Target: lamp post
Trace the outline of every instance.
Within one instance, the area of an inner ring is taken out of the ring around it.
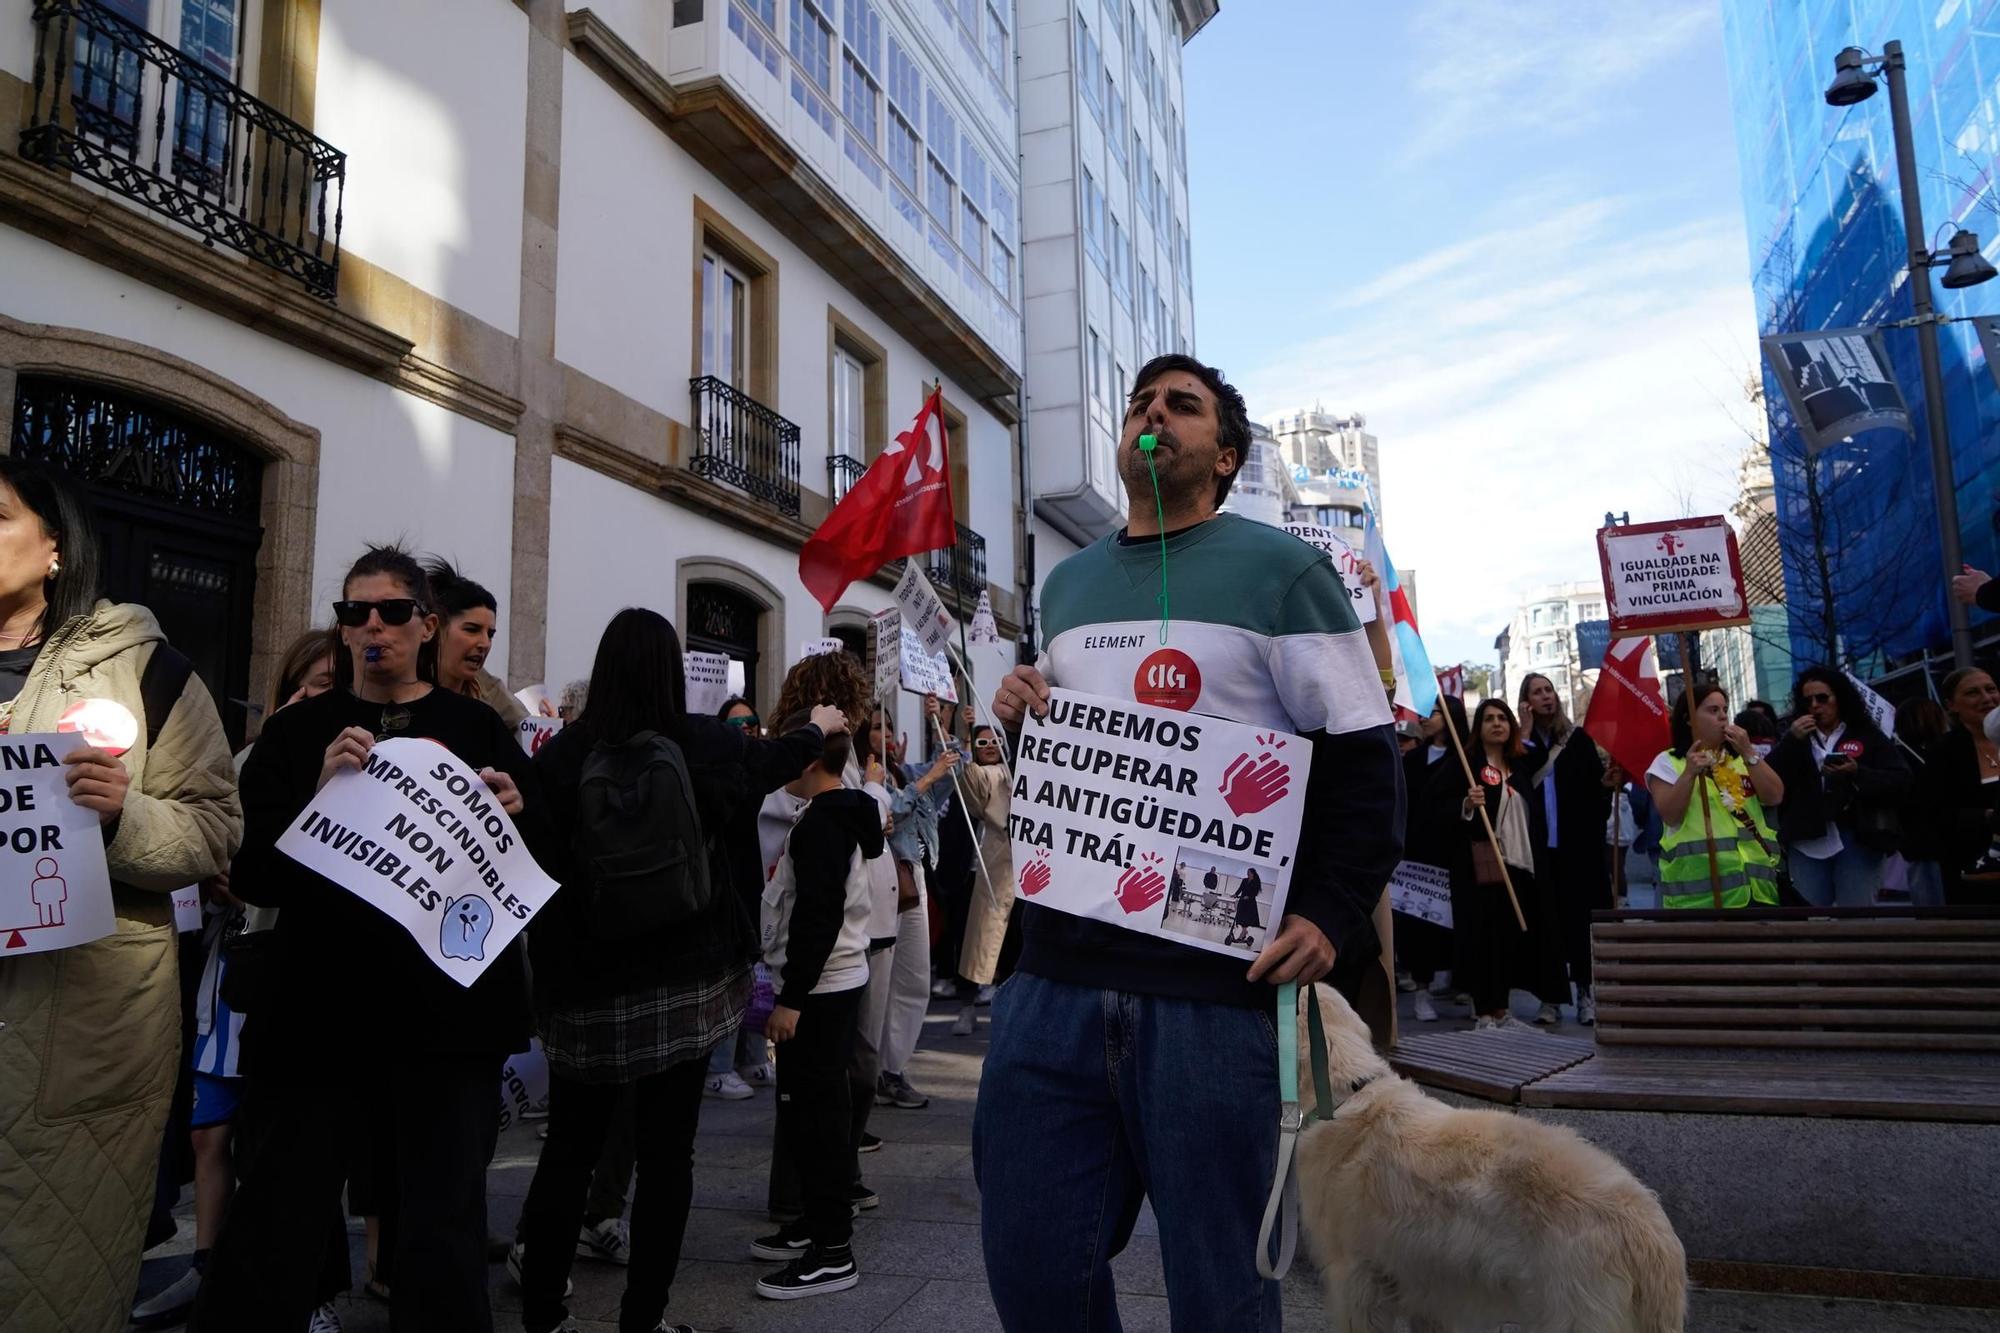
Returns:
[[[1879,67],[1886,76],[1909,264],[1914,324],[1917,331],[1934,488],[1947,593],[1946,600],[1955,666],[1961,670],[1974,664],[1967,608],[1949,594],[1949,585],[1962,566],[1961,536],[1942,383],[1940,353],[1929,269],[1941,263],[1949,265],[1942,281],[1949,290],[1968,287],[1993,278],[1996,270],[1980,256],[1977,236],[1961,230],[1954,234],[1946,251],[1933,253],[1923,224],[1907,90],[1905,59],[1900,41],[1888,41],[1878,57],[1856,47],[1843,48],[1835,57],[1836,76],[1823,95],[1830,106],[1847,107],[1870,98],[1878,86],[1868,70]]]

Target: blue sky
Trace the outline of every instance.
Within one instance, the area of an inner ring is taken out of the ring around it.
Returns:
[[[1598,578],[1593,534],[1609,508],[1641,520],[1727,509],[1744,445],[1742,380],[1754,370],[1757,347],[1717,4],[1522,0],[1224,0],[1221,13],[1185,50],[1198,351],[1247,392],[1253,416],[1265,419],[1315,403],[1365,413],[1381,442],[1386,537],[1399,565],[1418,570],[1420,617],[1434,661],[1486,660],[1520,593],[1555,580]]]

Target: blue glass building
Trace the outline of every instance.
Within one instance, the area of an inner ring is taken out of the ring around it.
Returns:
[[[1889,39],[1905,46],[1923,218],[1942,248],[1953,224],[1979,233],[1988,259],[2000,254],[2000,0],[1721,0],[1759,332],[1881,324],[1912,314],[1887,87],[1855,107],[1833,108],[1822,100],[1837,51],[1851,44],[1878,53]],[[1906,329],[1883,334],[1915,423],[1915,433],[1872,430],[1809,459],[1768,366],[1765,378],[1792,648],[1801,663],[1841,656],[1873,669],[1950,648],[1916,335]],[[2000,446],[2000,400],[1970,324],[1942,327],[1943,375],[1966,560],[2000,573]],[[1954,293],[1935,286],[1938,308],[1946,316],[2000,312],[2000,281]],[[1974,636],[1984,639],[2000,628],[1975,614]]]

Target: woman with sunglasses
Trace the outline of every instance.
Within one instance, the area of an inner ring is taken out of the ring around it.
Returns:
[[[312,1309],[328,1211],[337,1206],[351,1135],[369,1133],[388,1194],[381,1199],[381,1279],[389,1285],[396,1328],[488,1330],[486,1171],[497,1137],[494,1091],[506,1056],[527,1047],[529,1007],[519,938],[468,987],[439,970],[398,923],[360,898],[278,852],[277,842],[319,790],[341,773],[362,769],[377,740],[408,737],[435,741],[478,772],[538,858],[548,863],[551,851],[529,761],[504,721],[480,701],[438,687],[425,650],[439,631],[428,579],[418,562],[399,547],[370,547],[349,571],[334,610],[353,685],[298,702],[271,717],[243,769],[246,837],[230,873],[235,893],[256,905],[279,908],[270,985],[260,997],[246,1042],[262,1136],[211,1256],[195,1326],[207,1329],[302,1329]]]
[[[1844,671],[1813,665],[1799,675],[1794,691],[1795,721],[1770,755],[1770,763],[1783,784],[1786,799],[1778,814],[1777,833],[1793,888],[1810,906],[1872,907],[1881,884],[1885,854],[1898,850],[1901,836],[1900,806],[1914,781],[1911,770],[1894,743],[1881,733]]]
[[[440,625],[435,643],[438,683],[444,689],[488,703],[513,728],[528,716],[528,709],[484,666],[497,637],[497,599],[487,588],[462,574],[449,563],[435,557],[424,563]]]
[[[65,475],[0,455],[0,728],[17,735],[84,729],[64,716],[88,701],[124,713],[133,734],[77,748],[64,760],[69,799],[101,821],[115,930],[103,938],[58,949],[0,957],[0,1222],[0,1320],[18,1328],[113,1329],[123,1326],[139,1276],[142,1241],[179,1066],[181,1016],[171,892],[224,869],[242,831],[227,742],[213,699],[145,607],[99,600],[100,556],[90,509],[81,488]],[[28,910],[24,885],[9,886],[11,907]]]

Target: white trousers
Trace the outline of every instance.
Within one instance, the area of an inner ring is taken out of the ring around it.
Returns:
[[[891,989],[882,1034],[880,1053],[882,1070],[891,1074],[902,1074],[917,1045],[930,1004],[931,971],[928,910],[928,895],[920,895],[918,905],[898,915],[898,942],[893,952]]]

